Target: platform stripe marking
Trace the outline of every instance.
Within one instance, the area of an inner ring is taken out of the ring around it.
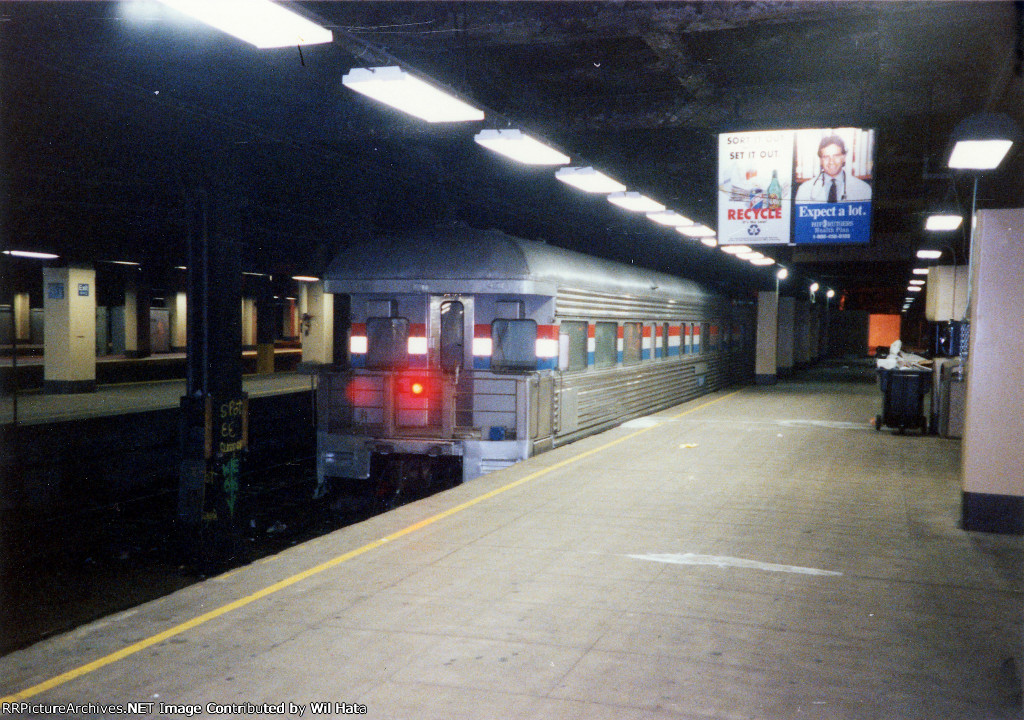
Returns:
[[[196,627],[339,565],[394,540],[410,534],[542,476],[614,446],[660,425],[641,428],[604,444],[538,470],[519,479],[417,522],[393,533],[286,578],[262,589],[83,665],[13,694],[0,698],[0,704],[22,701],[112,664]],[[707,407],[740,392],[736,390],[669,417],[674,420]]]

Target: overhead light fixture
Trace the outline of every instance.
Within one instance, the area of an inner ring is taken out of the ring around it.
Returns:
[[[2,254],[10,256],[31,259],[37,259],[46,260],[59,258],[59,255],[48,253],[31,251],[15,250],[3,250]]]
[[[693,226],[681,226],[675,228],[677,231],[689,237],[697,238],[714,236],[718,234],[716,231],[705,225],[697,225]]]
[[[775,261],[771,258],[765,257],[755,258],[749,260],[750,263],[756,266],[763,266],[774,265]]]
[[[910,286],[911,285],[922,286],[926,284],[926,281],[918,279],[913,279],[909,281]]]
[[[161,0],[164,4],[261,49],[330,43],[334,40],[331,31],[282,6],[266,0]]]
[[[700,237],[700,242],[705,245],[712,248],[717,246],[718,242],[716,237]]]
[[[477,143],[491,150],[522,163],[532,165],[560,165],[570,163],[570,158],[558,151],[524,134],[519,129],[499,130],[488,129],[480,132],[473,138]]]
[[[928,273],[929,272],[927,268],[914,268],[912,271],[913,274],[918,275],[927,275]]]
[[[762,253],[755,251],[751,250],[751,251],[744,253],[737,254],[736,257],[740,259],[747,260],[751,260],[764,257]]]
[[[626,186],[601,173],[590,167],[567,167],[558,169],[555,175],[556,179],[589,193],[606,193],[621,192],[626,190]]]
[[[995,170],[1019,136],[1019,130],[1015,122],[1007,115],[1000,113],[980,113],[967,118],[957,125],[952,136],[954,146],[948,164],[950,168],[969,170]]]
[[[137,267],[140,266],[140,263],[131,261],[115,260],[111,261],[105,261],[111,264],[114,264],[126,266],[133,266]]]
[[[926,230],[939,232],[944,231],[951,231],[957,229],[962,223],[962,216],[954,214],[942,213],[929,215],[926,220],[925,227]]]
[[[908,292],[922,292],[923,288],[919,286],[911,285],[907,287]]]
[[[814,293],[818,291],[820,287],[819,283],[815,282],[813,282],[809,287],[810,293]]]
[[[779,280],[783,280],[787,278],[789,274],[788,268],[782,267],[777,271],[776,276]]]
[[[722,252],[735,255],[751,252],[751,247],[744,245],[722,245],[720,248]]]
[[[613,193],[607,196],[608,201],[618,206],[631,211],[638,212],[651,213],[660,212],[666,210],[665,206],[637,192],[626,191]]]
[[[835,296],[835,292],[832,288],[828,289],[826,293],[826,297],[829,299],[833,298]]]
[[[653,221],[661,225],[677,227],[682,226],[691,226],[695,224],[692,220],[674,211],[668,210],[647,213],[647,217]]]
[[[431,123],[478,121],[484,119],[484,112],[395,66],[369,68],[355,68],[341,78],[343,85],[366,96]]]
[[[936,250],[922,249],[917,251],[916,256],[920,259],[936,259],[940,258],[942,254],[942,250]]]
[[[297,275],[292,276],[292,280],[300,282],[318,282],[319,278],[311,276]]]

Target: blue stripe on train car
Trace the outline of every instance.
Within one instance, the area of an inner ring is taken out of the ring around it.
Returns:
[[[557,368],[557,358],[538,358],[537,365],[537,370],[553,370]]]
[[[356,368],[361,368],[365,366],[366,355],[354,353],[350,355],[350,363],[351,367]]]
[[[473,368],[476,370],[486,370],[490,369],[491,360],[490,356],[474,356],[473,361]]]

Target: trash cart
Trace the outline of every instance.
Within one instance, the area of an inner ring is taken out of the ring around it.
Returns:
[[[928,424],[923,405],[923,399],[930,389],[932,381],[932,370],[878,368],[880,386],[883,396],[882,413],[876,417],[875,429],[880,431],[883,425],[898,430],[901,434],[909,428],[920,428],[923,434],[927,432]]]

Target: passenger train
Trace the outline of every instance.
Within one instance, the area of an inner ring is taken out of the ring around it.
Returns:
[[[380,239],[372,245],[346,250],[332,264],[324,279],[325,292],[350,296],[349,367],[321,367],[317,391],[317,466],[319,495],[339,486],[380,496],[414,494],[472,479],[539,453],[737,382],[751,381],[754,370],[754,305],[728,299],[690,281],[490,231],[451,227]]]

